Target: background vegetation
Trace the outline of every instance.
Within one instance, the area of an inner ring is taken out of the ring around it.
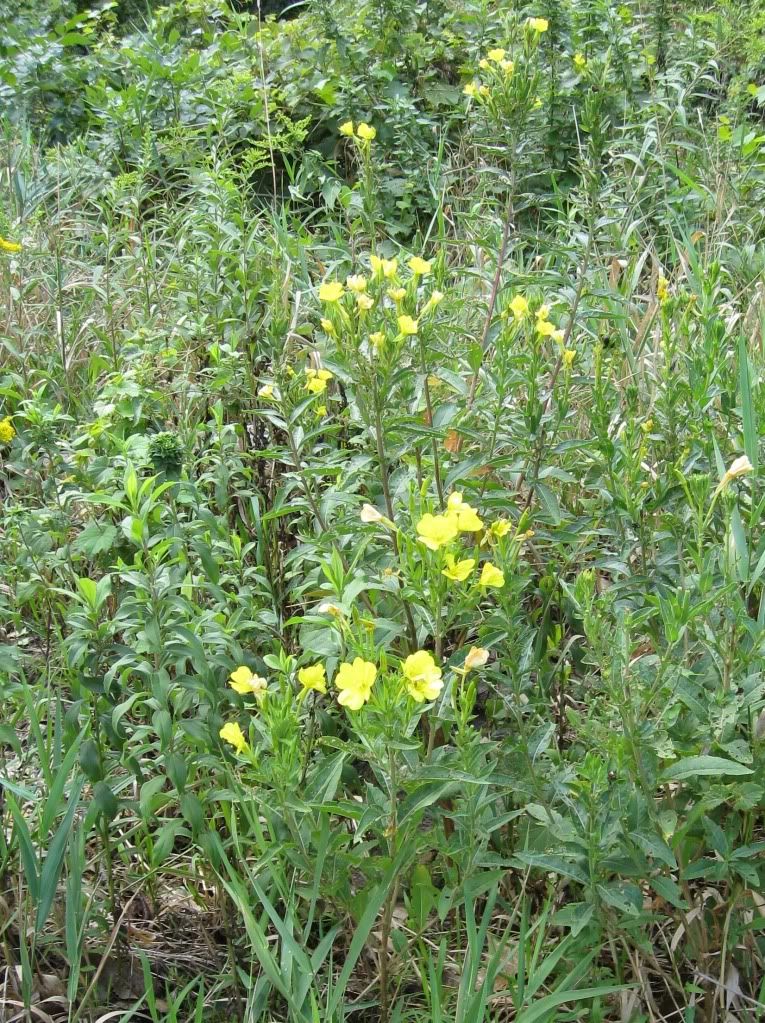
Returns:
[[[10,0],[0,43],[0,750],[0,999],[2,1020],[334,1021],[759,1021],[765,1019],[764,762],[765,546],[761,426],[765,419],[765,9],[761,4],[615,0],[333,0],[295,5],[277,22],[252,5],[186,0],[169,4]]]

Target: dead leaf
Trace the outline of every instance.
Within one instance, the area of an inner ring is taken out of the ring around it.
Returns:
[[[462,439],[456,430],[451,429],[447,433],[444,442],[444,448],[451,454],[459,454],[462,443]]]

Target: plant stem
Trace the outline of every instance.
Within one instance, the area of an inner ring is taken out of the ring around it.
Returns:
[[[384,446],[382,416],[379,398],[379,390],[375,381],[374,390],[374,423],[377,455],[381,476],[381,480],[387,516],[393,523],[394,519],[394,508],[389,483],[389,470]],[[417,647],[417,631],[409,604],[406,599],[402,599],[402,604],[405,614],[408,638],[411,650],[414,651]],[[397,534],[394,529],[391,534],[395,554],[398,561],[400,561],[400,547]],[[399,578],[399,589],[404,586]]]
[[[392,923],[393,913],[397,899],[400,879],[396,878],[386,898],[381,928],[380,949],[380,1023],[388,1023],[390,1013],[389,996],[389,959],[388,946]],[[388,838],[388,851],[391,861],[395,859],[397,843],[397,776],[395,756],[390,745],[388,751],[388,771],[390,806],[390,814],[387,832]]]

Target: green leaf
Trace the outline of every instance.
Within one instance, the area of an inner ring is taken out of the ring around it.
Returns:
[[[97,593],[97,585],[95,581],[86,577],[81,577],[77,579],[77,587],[87,603],[92,609],[96,609]]]
[[[553,525],[557,526],[561,524],[562,519],[560,505],[554,491],[544,483],[537,482],[535,488],[539,495]]]
[[[101,759],[98,747],[94,740],[88,739],[82,743],[79,753],[79,757],[80,767],[86,776],[92,783],[96,783],[102,779],[102,770]]]
[[[40,884],[37,855],[32,840],[30,831],[22,812],[9,789],[6,799],[14,821],[14,833],[17,839],[27,887],[34,903],[38,902],[39,897]],[[5,787],[10,788],[6,783]]]
[[[0,644],[0,671],[8,676],[12,676],[20,673],[22,669],[22,661],[24,654],[21,648],[14,644]]]
[[[424,809],[443,798],[457,787],[454,783],[446,781],[440,782],[429,782],[419,787],[405,798],[400,807],[400,812],[398,816],[398,825],[401,826],[412,815]]]
[[[41,931],[47,919],[55,897],[57,885],[63,863],[65,852],[70,835],[74,816],[78,808],[80,795],[84,782],[80,780],[72,788],[66,813],[50,844],[40,875],[40,898],[38,903],[35,926],[38,933]]]
[[[589,883],[588,876],[582,868],[560,857],[546,854],[524,853],[517,853],[514,858],[524,865],[547,871],[551,871],[573,879],[584,885]]]
[[[425,864],[418,864],[413,868],[409,897],[409,916],[413,929],[419,932],[423,930],[427,924],[428,918],[435,905],[437,892],[433,885],[430,873]]]
[[[93,803],[101,814],[110,822],[116,817],[119,810],[119,803],[117,798],[110,786],[106,781],[99,781],[95,786],[93,792]]]
[[[117,538],[117,528],[111,524],[103,525],[99,522],[93,521],[81,531],[72,544],[73,552],[80,553],[89,559],[93,559],[112,548]]]
[[[698,776],[708,776],[723,775],[740,776],[752,774],[752,769],[734,761],[714,756],[696,756],[685,758],[665,769],[661,776],[663,782],[684,780]]]
[[[682,895],[682,892],[678,884],[672,878],[664,876],[659,876],[651,879],[650,883],[658,895],[664,899],[677,909],[687,910],[688,906]]]
[[[327,801],[334,799],[347,755],[344,751],[323,759],[312,774],[305,789],[304,796],[306,803],[313,804],[322,804]]]

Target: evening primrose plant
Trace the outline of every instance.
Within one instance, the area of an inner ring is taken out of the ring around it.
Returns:
[[[509,153],[515,155],[519,145],[528,146],[533,117],[542,107],[543,69],[539,51],[541,38],[549,30],[549,20],[539,17],[530,17],[523,23],[507,21],[501,44],[489,48],[478,62],[477,73],[462,89],[471,104],[475,104],[479,115],[475,128],[478,135],[488,127],[501,133],[500,137],[509,144]]]
[[[199,0],[174,0],[132,25],[126,0],[117,22],[79,17],[74,0],[14,3],[0,73],[0,776],[1,1013],[81,1020],[149,1014],[155,1022],[248,1020],[281,1023],[466,1023],[687,1018],[722,1023],[764,1004],[765,602],[762,471],[765,188],[758,156],[763,93],[752,6],[582,1],[530,4],[338,0],[294,6],[282,21]],[[167,100],[138,118],[130,102],[159,84]]]
[[[433,784],[427,778],[427,760],[432,753],[436,727],[432,721],[421,739],[417,739],[417,726],[445,690],[445,672],[431,652],[422,648],[400,658],[374,652],[367,630],[357,634],[349,626],[341,627],[345,657],[331,674],[320,661],[296,669],[296,661],[282,653],[265,661],[281,680],[277,691],[243,665],[230,674],[230,686],[238,693],[254,697],[255,706],[246,735],[238,721],[228,721],[220,728],[220,738],[231,750],[236,762],[237,787],[255,782],[273,790],[279,801],[267,816],[277,818],[301,846],[308,838],[300,819],[302,812],[313,813],[309,800],[303,811],[297,811],[296,800],[282,785],[296,783],[295,732],[301,704],[309,692],[315,699],[332,697],[347,717],[347,739],[340,744],[343,758],[353,751],[355,759],[366,762],[373,781],[367,783],[367,808],[360,816],[354,804],[337,801],[334,810],[355,820],[355,833],[345,838],[345,855],[350,855],[354,845],[363,844],[369,865],[382,864],[389,870],[388,891],[381,908],[380,967],[380,1002],[383,1015],[390,1001],[391,965],[388,946],[398,894],[418,860],[432,844],[420,826],[422,810],[450,788],[449,782]],[[449,673],[448,686],[453,719],[457,722],[458,749],[466,744],[475,700],[475,683],[467,683],[468,674],[480,672],[489,659],[489,651],[473,646],[460,666]],[[322,763],[306,760],[300,777],[300,791],[312,792]],[[312,717],[303,755],[309,759],[314,751],[314,721]],[[240,828],[247,829],[250,813],[243,804]],[[256,826],[255,846],[263,844],[263,830]],[[318,748],[328,741],[317,738]],[[402,788],[407,795],[402,803],[400,795]],[[336,622],[342,616],[333,611]]]

